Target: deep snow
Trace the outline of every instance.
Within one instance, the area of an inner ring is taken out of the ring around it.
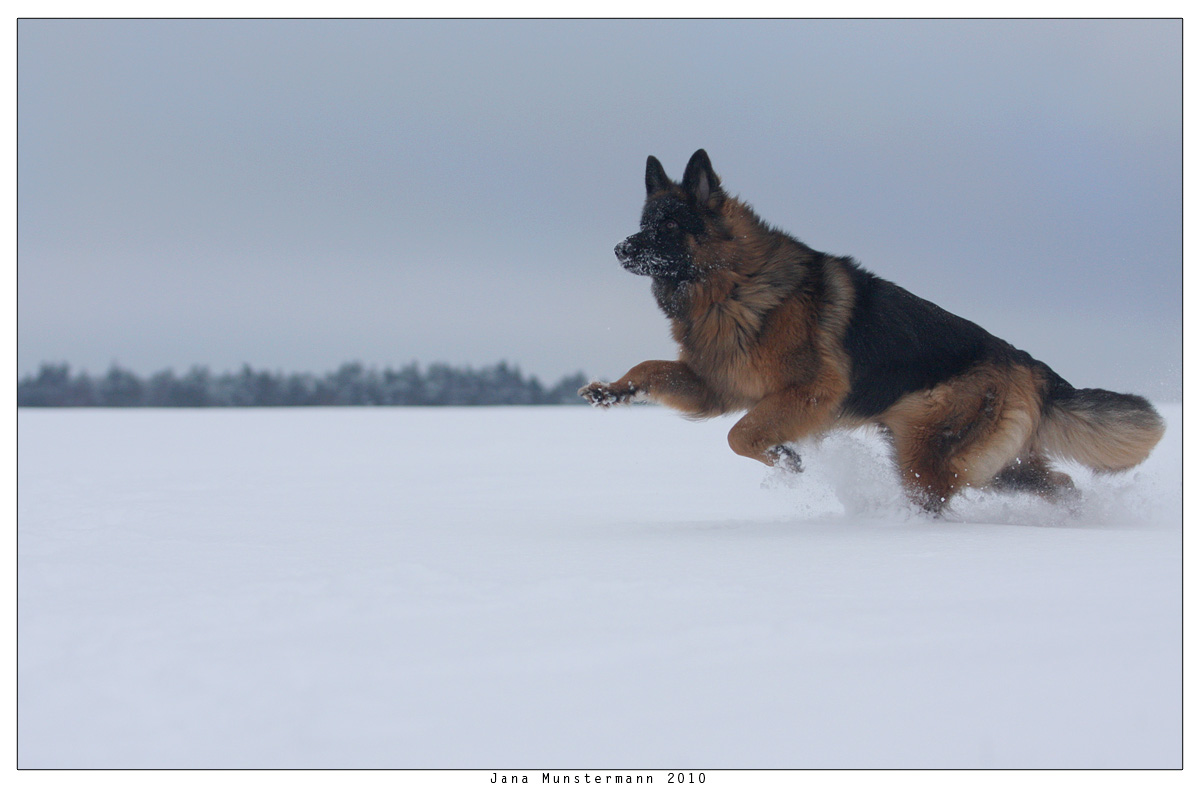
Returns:
[[[1162,407],[1170,430],[1146,465],[1122,477],[1095,477],[1075,469],[1086,499],[1077,518],[1033,499],[975,494],[940,521],[915,514],[905,505],[875,437],[859,432],[803,448],[806,474],[786,479],[727,450],[727,419],[696,424],[652,406],[601,412],[580,408],[19,411],[18,420],[18,755],[20,767],[453,767],[457,768],[1178,767],[1181,763],[1182,407]]]

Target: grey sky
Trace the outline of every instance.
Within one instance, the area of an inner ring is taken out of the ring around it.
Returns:
[[[1182,337],[1182,33],[1179,21],[290,21],[25,21],[18,23],[18,372],[57,360],[100,374],[114,361],[142,373],[191,365],[325,371],[348,359],[395,367],[413,360],[480,365],[506,359],[550,382],[575,370],[612,378],[643,358],[674,356],[665,320],[656,311],[647,281],[620,270],[611,248],[637,227],[645,155],[656,154],[675,178],[695,148],[706,147],[727,188],[750,202],[764,218],[824,252],[853,255],[871,270],[978,323],[1050,364],[1075,384],[1171,395],[1180,385]]]

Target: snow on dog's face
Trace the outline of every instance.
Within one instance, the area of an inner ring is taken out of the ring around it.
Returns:
[[[674,194],[666,194],[647,201],[641,220],[641,230],[618,244],[615,253],[622,266],[633,274],[686,280],[692,268],[692,257],[685,240],[685,234],[699,234],[703,232],[703,224],[694,211],[689,209],[686,203]]]
[[[668,178],[660,162],[653,156],[648,157],[646,171],[647,197],[641,219],[641,229],[616,246],[615,253],[622,266],[631,273],[665,279],[684,280],[691,279],[695,272],[691,249],[698,240],[707,234],[706,214],[711,213],[723,197],[717,177],[705,152],[701,149],[694,154],[687,167],[682,184],[676,184]]]

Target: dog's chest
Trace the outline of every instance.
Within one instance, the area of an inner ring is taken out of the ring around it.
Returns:
[[[756,367],[762,332],[770,311],[761,304],[748,303],[736,286],[724,292],[711,294],[700,306],[693,304],[687,319],[674,321],[673,332],[681,350],[681,360],[691,368],[714,390],[732,405],[756,401],[764,394],[764,382]]]

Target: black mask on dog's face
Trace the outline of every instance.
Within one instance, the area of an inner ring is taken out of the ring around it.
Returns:
[[[615,253],[622,266],[634,274],[677,279],[685,279],[692,266],[691,255],[685,243],[686,230],[702,231],[702,226],[694,216],[689,216],[686,208],[678,198],[670,194],[648,202],[643,212],[640,231],[629,237],[616,246]]]
[[[713,201],[721,197],[719,181],[705,152],[699,149],[689,161],[682,184],[676,184],[668,178],[660,162],[653,156],[648,157],[645,178],[647,197],[641,220],[641,230],[615,246],[615,253],[622,266],[631,273],[681,281],[690,278],[693,272],[693,263],[686,237],[701,237],[705,232],[705,222],[701,212],[710,208]]]

